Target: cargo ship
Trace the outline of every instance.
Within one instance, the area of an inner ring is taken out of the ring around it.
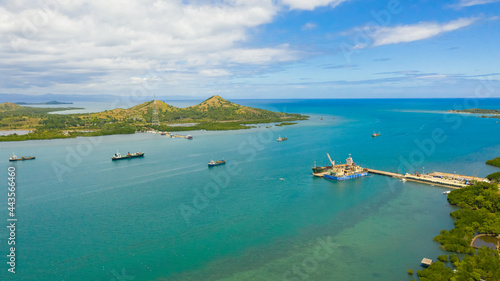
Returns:
[[[20,158],[18,158],[14,153],[13,156],[9,158],[9,161],[16,161],[31,160],[35,159],[35,157],[34,156],[30,156],[26,157],[24,156]]]
[[[227,162],[224,160],[219,160],[215,161],[211,160],[213,161],[208,162],[208,166],[211,167],[221,165],[223,165]]]
[[[280,135],[277,140],[277,142],[285,141],[288,139],[286,137],[282,138]]]
[[[335,161],[332,161],[330,155],[327,153],[329,159],[332,164],[332,168],[322,172],[324,178],[338,181],[342,181],[366,176],[369,176],[368,169],[358,166],[353,160],[350,154],[346,160],[346,164],[340,164],[342,163],[335,164]]]
[[[131,158],[142,157],[144,156],[144,152],[128,153],[125,155],[121,155],[121,154],[117,152],[117,153],[113,155],[111,159],[114,160],[131,159]]]
[[[326,171],[331,169],[334,167],[332,166],[323,166],[317,167],[319,166],[314,166],[313,169],[312,167],[313,173],[317,173],[326,172]]]

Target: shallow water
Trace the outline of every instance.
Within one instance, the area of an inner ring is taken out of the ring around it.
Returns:
[[[444,253],[432,239],[440,230],[454,227],[449,214],[453,209],[442,192],[448,189],[377,176],[373,176],[342,182],[335,182],[311,177],[311,168],[315,161],[319,166],[328,164],[327,153],[343,163],[350,153],[356,162],[363,167],[402,172],[438,171],[483,176],[499,170],[483,163],[500,154],[499,125],[495,120],[443,113],[464,100],[268,100],[246,101],[241,104],[276,110],[309,114],[311,118],[296,125],[235,131],[212,132],[200,131],[182,133],[194,135],[194,140],[173,139],[153,134],[118,135],[105,137],[1,143],[0,157],[7,159],[12,152],[34,154],[37,160],[2,164],[5,172],[10,164],[16,168],[18,233],[16,238],[19,261],[15,276],[7,272],[6,257],[0,280],[117,280],[132,277],[136,280],[403,280],[408,269],[418,270],[422,257],[434,258]],[[145,151],[145,158],[111,162],[110,158],[116,151],[123,152]],[[0,216],[7,218],[7,190],[0,194]],[[208,169],[206,162],[224,158],[228,164]],[[498,99],[478,104],[490,108],[500,108]],[[8,237],[6,227],[0,229],[0,237]],[[288,141],[276,142],[277,136],[288,137]],[[379,138],[371,138],[373,131],[382,132]],[[4,238],[0,248],[6,253],[7,244]]]

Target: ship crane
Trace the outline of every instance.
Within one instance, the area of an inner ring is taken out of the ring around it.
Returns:
[[[331,164],[332,164],[332,167],[335,166],[335,161],[332,161],[331,157],[330,156],[328,152],[327,155]]]

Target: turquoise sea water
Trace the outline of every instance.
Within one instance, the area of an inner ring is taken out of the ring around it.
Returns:
[[[297,125],[222,132],[191,131],[194,140],[174,139],[152,134],[142,134],[61,140],[0,143],[0,157],[5,178],[0,198],[0,217],[7,226],[7,167],[16,167],[17,201],[16,274],[7,273],[7,227],[0,227],[0,280],[303,280],[407,280],[407,269],[417,270],[422,257],[434,258],[444,253],[432,239],[440,230],[453,228],[453,221],[448,214],[453,210],[442,193],[448,189],[375,176],[342,182],[334,182],[311,177],[312,164],[327,165],[326,153],[343,162],[350,153],[359,165],[376,169],[405,172],[438,171],[483,176],[499,170],[483,163],[487,160],[500,155],[498,119],[484,119],[469,115],[445,114],[447,110],[475,100],[245,100],[238,103],[267,109],[308,114],[312,118]],[[117,150],[123,153],[143,150],[145,158],[112,162],[110,158]],[[36,155],[37,160],[12,163],[6,161],[13,151],[18,155]],[[478,100],[475,107],[500,109],[500,99]],[[224,158],[229,164],[208,169],[207,161]],[[288,141],[277,143],[277,136],[288,137]],[[374,130],[383,134],[377,138],[370,137]]]

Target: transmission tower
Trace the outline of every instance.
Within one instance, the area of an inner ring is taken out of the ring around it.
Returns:
[[[156,98],[154,97],[153,109],[152,116],[152,126],[158,126],[160,125],[158,113],[158,110],[156,102]]]

